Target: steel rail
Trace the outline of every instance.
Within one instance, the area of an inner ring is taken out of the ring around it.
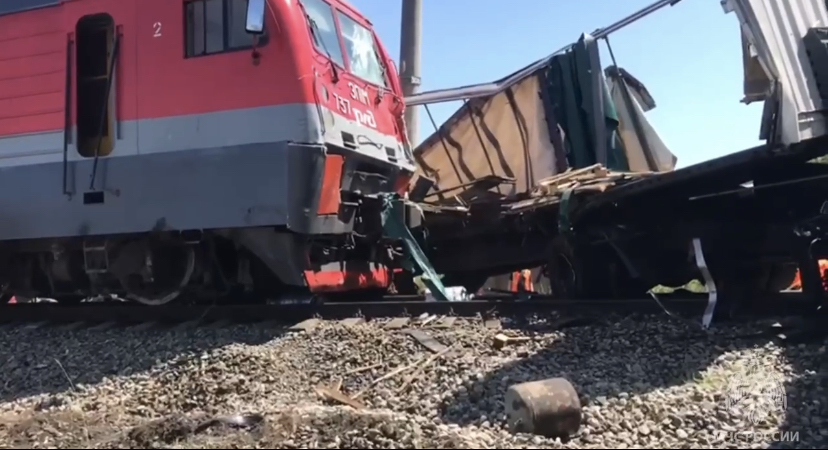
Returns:
[[[423,314],[450,315],[461,317],[519,317],[552,312],[573,315],[602,316],[612,314],[652,314],[679,315],[689,318],[701,317],[707,303],[707,298],[672,298],[665,296],[658,303],[651,298],[631,300],[552,300],[546,299],[521,301],[498,299],[475,300],[463,302],[433,302],[389,299],[384,301],[362,302],[342,302],[317,304],[267,305],[171,305],[151,307],[137,304],[111,303],[73,305],[69,306],[50,303],[5,305],[0,306],[0,325],[16,325],[29,323],[86,324],[110,323],[124,325],[147,323],[170,324],[197,321],[201,323],[225,322],[238,323],[273,322],[293,323],[313,317],[325,319],[403,317],[415,317]],[[773,316],[808,315],[814,310],[811,301],[799,294],[778,294],[758,301],[742,316],[750,319]]]

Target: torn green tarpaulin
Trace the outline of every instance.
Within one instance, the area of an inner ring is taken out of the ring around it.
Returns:
[[[563,129],[569,167],[575,168],[587,167],[598,162],[599,145],[606,148],[606,167],[613,170],[628,171],[629,165],[625,150],[618,134],[619,120],[597,54],[597,42],[588,35],[583,35],[578,42],[565,52],[552,58],[546,74],[546,86],[552,104],[545,107],[552,108],[558,121]]]
[[[383,202],[382,219],[384,233],[388,237],[402,240],[406,250],[406,257],[403,263],[404,268],[416,276],[419,275],[433,296],[439,301],[450,301],[442,282],[405,223],[405,201],[397,194],[390,193],[380,196]]]

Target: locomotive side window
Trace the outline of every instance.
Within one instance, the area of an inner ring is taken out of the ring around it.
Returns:
[[[331,5],[322,0],[300,0],[305,12],[311,36],[315,47],[322,53],[326,55],[335,63],[344,68],[344,59],[337,29]]]
[[[247,0],[196,0],[185,3],[185,57],[193,57],[251,48],[253,44],[254,36],[246,32],[245,27]],[[259,37],[259,46],[266,44],[266,33]]]
[[[343,13],[339,12],[340,25],[350,66],[350,71],[355,75],[374,84],[386,87],[385,70],[380,58],[372,32],[359,24]]]

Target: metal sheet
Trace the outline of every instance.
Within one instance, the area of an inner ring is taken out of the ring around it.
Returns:
[[[734,12],[738,18],[742,34],[755,55],[748,58],[750,65],[760,65],[768,76],[779,81],[783,98],[780,105],[781,128],[781,142],[787,144],[825,134],[826,120],[815,113],[825,107],[820,97],[813,71],[802,39],[810,28],[828,26],[828,10],[823,0],[727,0],[722,3],[726,12]],[[754,69],[748,67],[746,83],[754,82],[759,76]],[[749,99],[761,99],[760,94],[752,91]]]
[[[544,107],[540,95],[539,78],[531,75],[505,91],[485,99],[474,100],[469,103],[471,109],[463,108],[436,133],[424,141],[414,152],[418,164],[417,175],[423,175],[436,180],[436,190],[451,188],[490,175],[516,179],[515,185],[504,188],[503,194],[511,194],[528,191],[540,180],[556,173],[555,150],[549,135]],[[473,118],[470,110],[475,111]]]
[[[615,105],[619,123],[618,132],[621,138],[631,171],[653,171],[662,172],[675,170],[677,158],[669,149],[645,116],[645,112],[655,108],[655,102],[643,84],[621,68],[617,71],[607,70],[607,82],[610,94]],[[630,95],[629,99],[624,93],[625,86]],[[640,126],[640,130],[636,128],[636,123]],[[655,167],[650,167],[650,160]]]
[[[543,90],[550,96],[562,95],[559,91],[553,92],[543,85],[543,69],[491,97],[474,99],[460,109],[414,151],[418,167],[415,177],[425,176],[436,181],[434,191],[450,189],[490,175],[516,180],[513,184],[490,190],[508,196],[529,192],[540,180],[554,175],[567,166],[567,161],[559,161],[565,153],[579,151],[584,158],[593,158],[597,149],[583,139],[584,127],[593,123],[583,121],[572,102],[570,109],[558,108],[551,112],[549,106],[545,104]],[[596,98],[600,103],[600,96],[609,93],[619,122],[617,131],[623,143],[624,158],[632,172],[667,171],[674,170],[677,160],[645,117],[645,111],[655,108],[654,101],[642,83],[621,69],[622,74],[631,95],[629,100],[622,94],[623,88],[618,77],[607,77],[605,91],[581,84],[580,89],[587,89],[598,94]],[[568,150],[562,148],[567,139],[567,132],[571,132]],[[576,128],[564,129],[567,123]],[[549,132],[556,129],[558,134],[554,136]]]

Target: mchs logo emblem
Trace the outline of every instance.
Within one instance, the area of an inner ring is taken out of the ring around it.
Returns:
[[[782,377],[755,365],[731,378],[727,384],[726,403],[728,410],[745,418],[752,424],[757,425],[777,414],[781,414],[785,412],[787,405],[786,394]]]

